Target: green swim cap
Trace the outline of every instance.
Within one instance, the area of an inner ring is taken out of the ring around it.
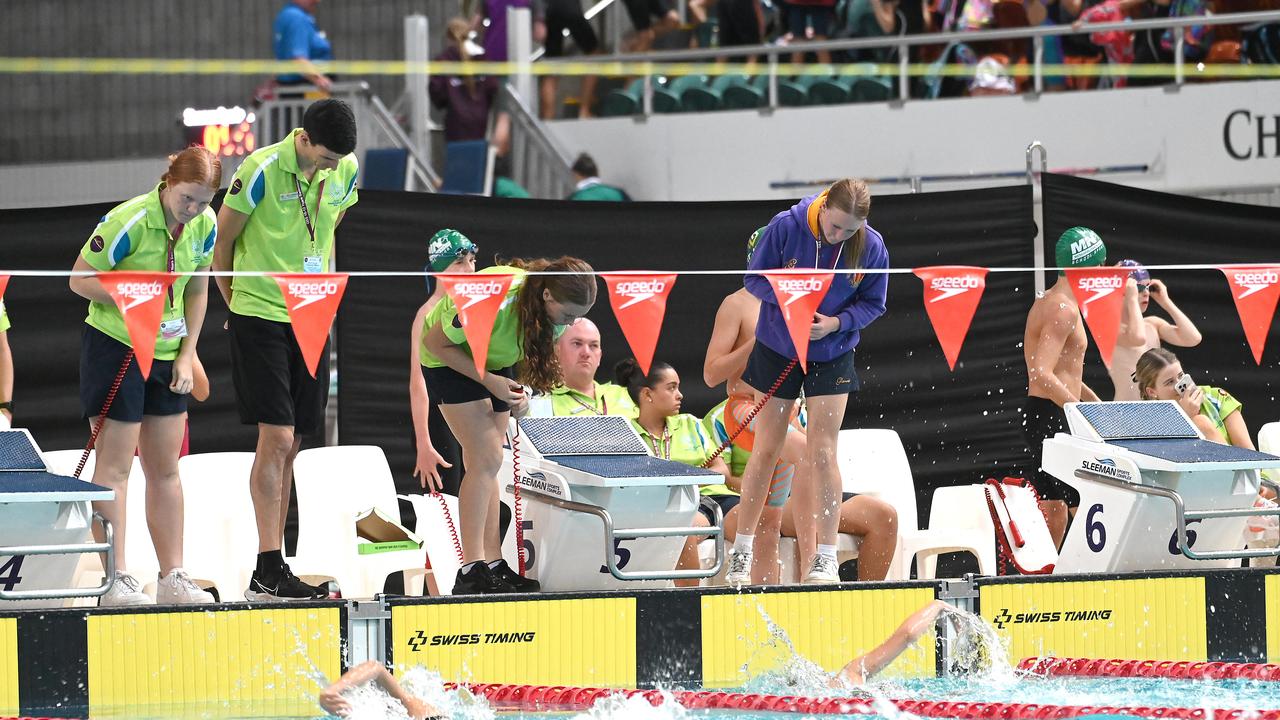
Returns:
[[[767,226],[762,226],[752,233],[747,244],[747,264],[750,265],[754,251],[760,239],[767,228]]]
[[[478,249],[476,245],[465,236],[457,230],[446,228],[438,231],[433,235],[429,243],[429,261],[431,269],[436,272],[442,272],[459,256],[465,253],[476,253]]]
[[[1078,226],[1067,229],[1058,239],[1055,250],[1056,265],[1063,268],[1070,267],[1092,267],[1104,265],[1106,258],[1106,246],[1096,232],[1088,228]]]

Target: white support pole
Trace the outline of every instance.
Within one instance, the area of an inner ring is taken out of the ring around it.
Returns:
[[[429,114],[431,109],[428,91],[429,78],[425,66],[429,59],[429,25],[426,16],[419,14],[406,16],[404,23],[404,31],[406,62],[406,72],[405,79],[410,121],[410,140],[414,146],[413,151],[425,162],[430,162],[431,147]]]
[[[517,96],[522,99],[534,117],[538,116],[538,104],[539,96],[534,77],[531,72],[531,59],[533,54],[532,31],[532,17],[529,8],[507,7],[508,59],[516,64],[516,72],[513,78],[513,83]]]

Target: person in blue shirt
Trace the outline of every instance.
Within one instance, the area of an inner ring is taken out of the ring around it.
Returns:
[[[889,258],[883,237],[867,223],[872,198],[865,182],[847,178],[835,182],[824,192],[804,199],[772,219],[758,241],[745,278],[745,289],[761,301],[753,348],[742,379],[759,393],[775,390],[758,415],[753,453],[743,473],[738,528],[755,528],[764,507],[775,466],[780,455],[794,403],[803,388],[807,403],[809,423],[803,477],[813,484],[810,508],[795,508],[801,523],[813,517],[817,524],[817,550],[802,581],[809,583],[839,582],[836,549],[842,483],[835,459],[836,440],[850,394],[860,388],[853,355],[862,331],[885,312],[887,274],[858,272],[888,268]],[[761,272],[793,268],[836,272],[814,314],[810,330],[807,361],[804,367],[790,368],[798,356],[770,282]],[[725,581],[731,585],[747,584],[751,577],[754,536],[737,533]]]
[[[273,50],[277,60],[293,60],[298,66],[298,73],[277,76],[277,82],[282,85],[312,84],[324,91],[329,91],[333,82],[312,63],[317,60],[327,61],[332,59],[332,48],[324,32],[317,29],[314,11],[320,0],[290,0],[275,18],[273,26]]]

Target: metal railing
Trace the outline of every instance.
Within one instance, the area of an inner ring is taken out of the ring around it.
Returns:
[[[499,109],[508,113],[511,119],[511,178],[526,189],[533,197],[559,199],[567,197],[574,187],[573,175],[570,169],[571,161],[568,154],[510,85],[504,84],[500,92]]]
[[[591,59],[600,63],[616,63],[629,66],[625,72],[662,72],[665,64],[704,61],[723,61],[731,58],[762,57],[766,58],[768,81],[768,108],[778,108],[778,84],[780,57],[798,52],[891,49],[898,49],[897,69],[899,100],[909,100],[910,78],[909,48],[920,46],[1012,40],[1031,40],[1032,75],[1035,93],[1044,91],[1044,38],[1117,30],[1129,32],[1198,26],[1249,25],[1280,21],[1280,11],[1256,11],[1228,14],[1084,24],[1078,28],[1068,25],[1042,26],[1020,28],[946,32],[844,40],[813,41],[789,45],[766,44],[691,50],[656,51],[639,54],[619,54]],[[1184,53],[1185,33],[1175,35],[1173,85],[1182,85],[1186,80]],[[651,114],[652,82],[644,83],[644,114]],[[554,58],[541,60],[545,63],[567,63],[582,62],[581,58]]]
[[[381,99],[371,91],[367,82],[334,83],[327,96],[346,101],[351,107],[356,119],[359,147],[363,149],[376,148],[399,148],[407,151],[405,190],[433,191],[440,186],[440,179],[420,150],[414,144]],[[307,107],[319,98],[326,96],[313,87],[305,86],[278,88],[276,97],[264,101],[256,114],[255,131],[261,145],[276,143],[293,129],[301,126],[303,115]]]

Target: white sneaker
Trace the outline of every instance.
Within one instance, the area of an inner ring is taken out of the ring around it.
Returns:
[[[809,571],[802,580],[802,584],[834,584],[840,582],[838,566],[834,560],[824,555],[818,554],[812,559]]]
[[[751,584],[751,573],[753,561],[753,552],[741,552],[731,549],[728,561],[728,569],[725,576],[726,583],[731,586],[739,587]]]
[[[202,589],[192,580],[183,568],[175,568],[167,575],[158,580],[156,591],[156,604],[209,604],[215,602],[212,594]]]
[[[135,577],[125,572],[117,572],[114,582],[107,592],[99,598],[99,607],[114,607],[148,605],[155,604],[149,595],[142,592],[140,583]]]

